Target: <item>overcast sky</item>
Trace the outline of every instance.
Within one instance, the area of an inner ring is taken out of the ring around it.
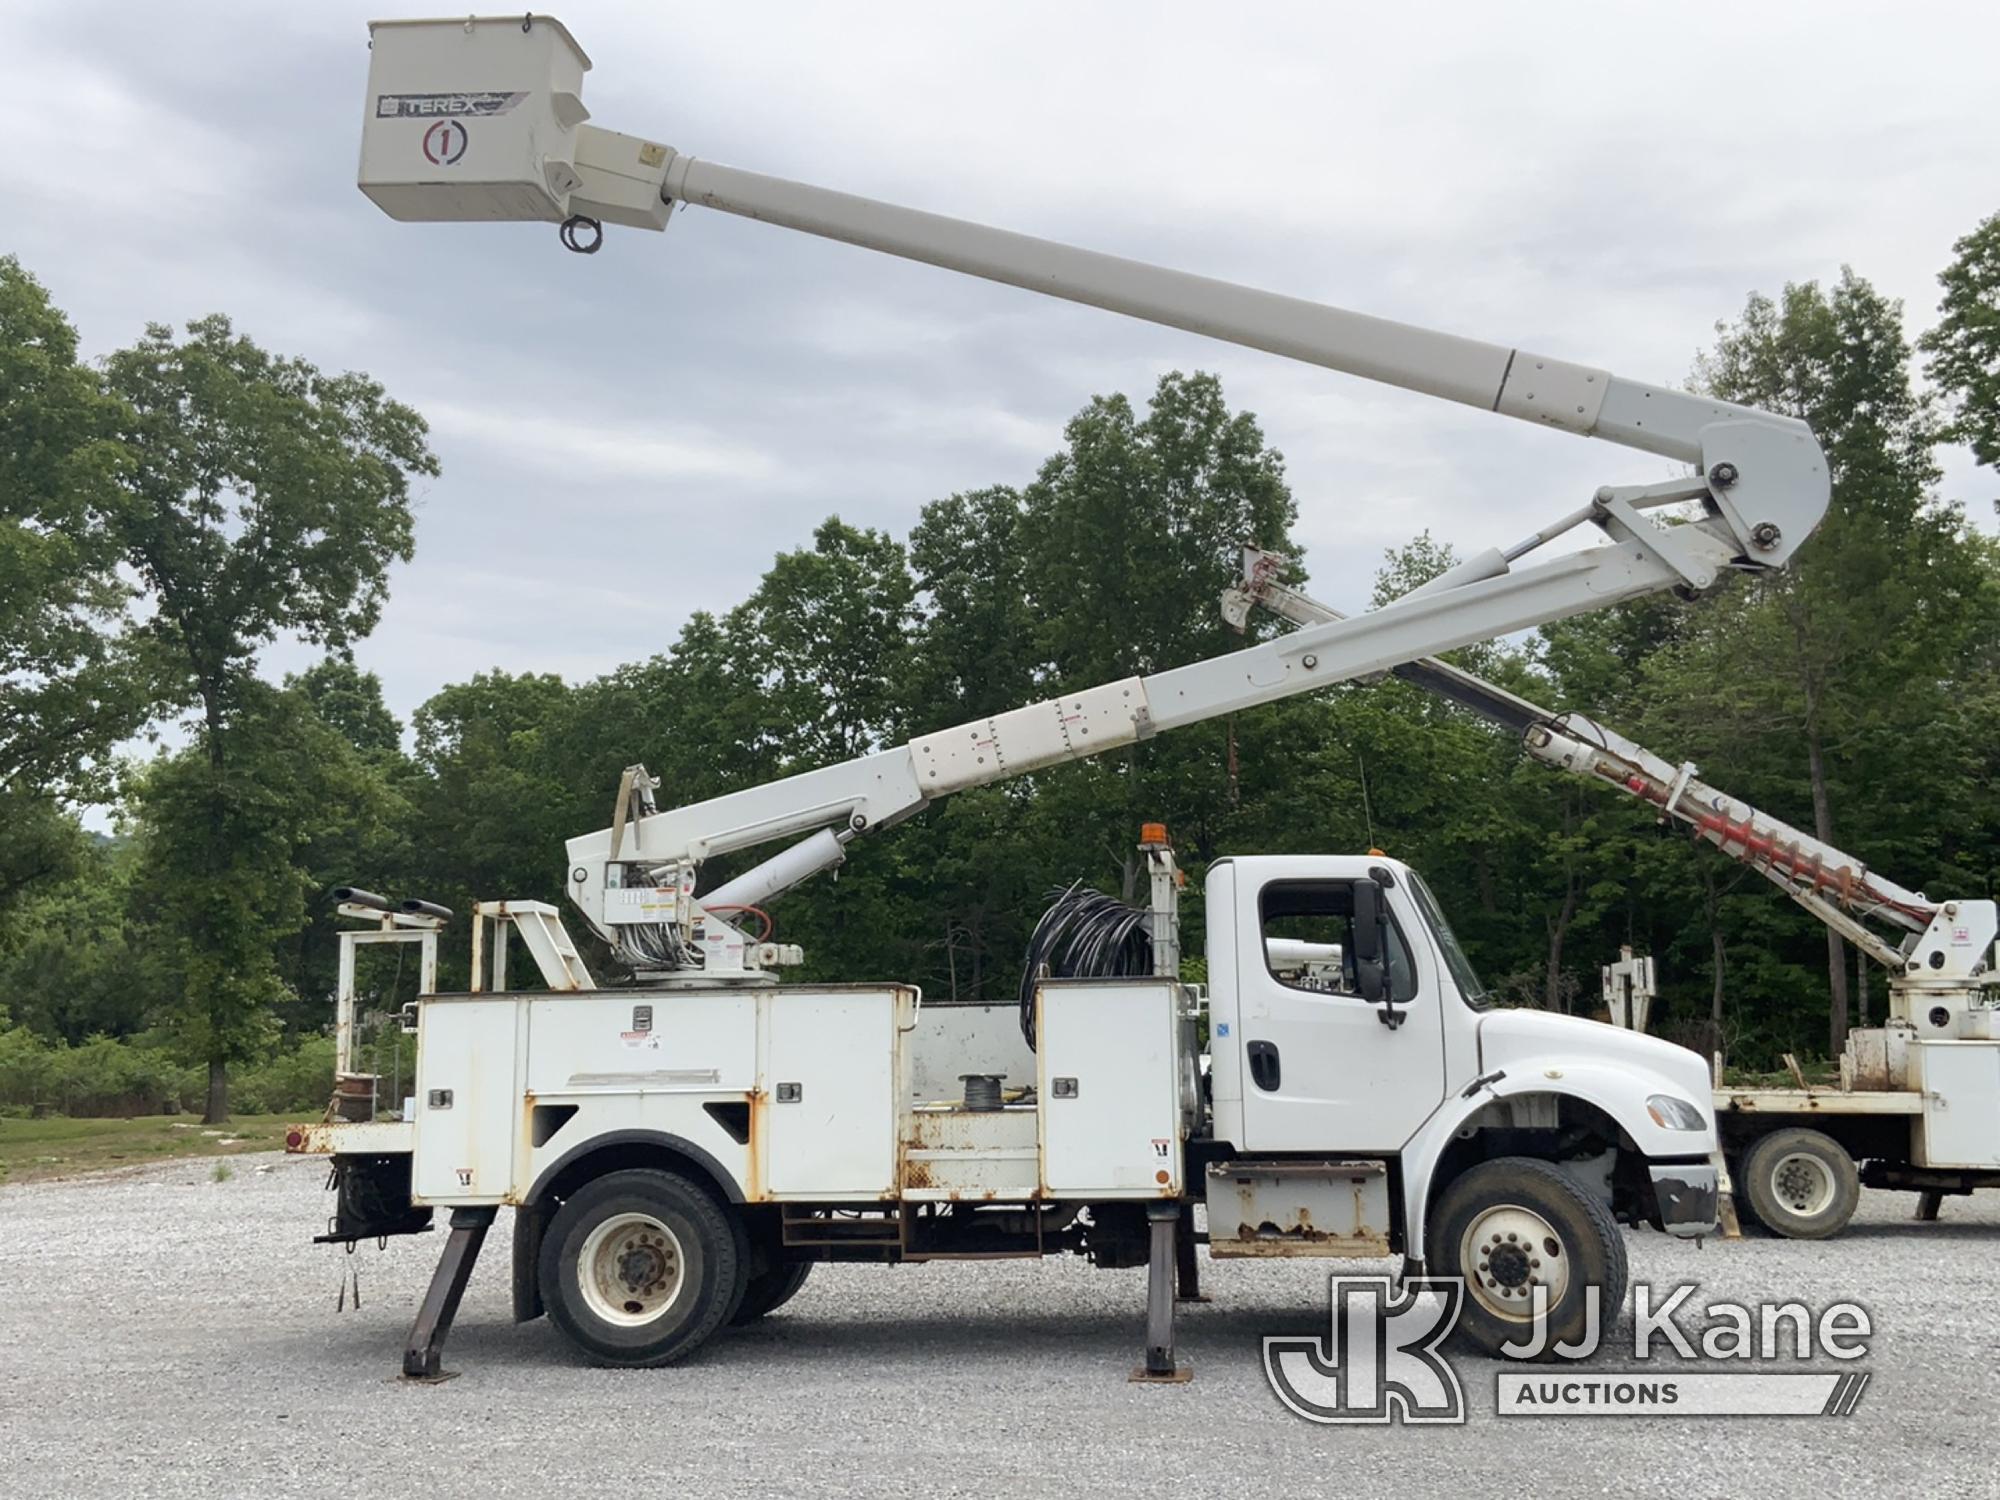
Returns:
[[[1287,458],[1316,592],[1358,607],[1383,550],[1426,526],[1464,551],[1512,541],[1609,482],[1665,477],[1659,460],[716,213],[687,211],[662,236],[615,230],[597,257],[564,254],[549,225],[402,225],[383,217],[354,187],[372,4],[154,5],[15,2],[0,60],[0,244],[41,277],[99,355],[163,321],[222,311],[268,348],[371,373],[429,417],[444,476],[419,486],[416,561],[397,569],[383,625],[356,653],[404,716],[439,686],[493,666],[585,677],[668,647],[690,610],[729,608],[828,512],[904,536],[927,500],[962,488],[1027,481],[1093,392],[1146,393],[1166,369],[1211,369]],[[1747,294],[1856,267],[1927,327],[1952,241],[2000,206],[2000,131],[1994,124],[2000,9],[1987,5],[1554,5],[615,4],[576,0],[560,14],[596,63],[584,90],[595,121],[694,154],[1597,364],[1632,378],[1672,384]],[[1997,477],[1954,456],[1944,489],[1989,523]],[[281,644],[267,664],[296,670],[310,654]]]

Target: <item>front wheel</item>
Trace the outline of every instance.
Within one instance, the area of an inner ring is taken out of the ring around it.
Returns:
[[[1762,1137],[1745,1153],[1737,1190],[1756,1220],[1777,1236],[1799,1239],[1821,1239],[1836,1234],[1850,1221],[1859,1201],[1860,1184],[1857,1168],[1848,1153],[1823,1132],[1804,1128],[1784,1128]]]
[[[1483,1353],[1498,1356],[1504,1343],[1533,1343],[1536,1288],[1545,1290],[1546,1338],[1539,1358],[1554,1357],[1555,1343],[1579,1344],[1590,1325],[1590,1289],[1596,1288],[1598,1332],[1610,1325],[1623,1301],[1628,1272],[1625,1242],[1606,1205],[1572,1176],[1542,1159],[1504,1156],[1475,1166],[1450,1183],[1437,1206],[1428,1239],[1436,1249],[1431,1259],[1442,1275],[1461,1277],[1467,1290],[1457,1327],[1460,1337]]]
[[[657,1366],[681,1358],[705,1342],[733,1314],[741,1295],[744,1265],[737,1230],[713,1196],[685,1178],[656,1169],[612,1172],[587,1184],[564,1203],[545,1232],[539,1271],[542,1295],[552,1319],[577,1346],[600,1363],[622,1366]]]

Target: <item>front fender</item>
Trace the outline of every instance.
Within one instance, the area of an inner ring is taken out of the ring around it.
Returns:
[[[1407,1256],[1427,1260],[1426,1217],[1435,1186],[1432,1179],[1444,1151],[1487,1105],[1497,1100],[1535,1096],[1576,1099],[1602,1111],[1647,1159],[1707,1159],[1718,1149],[1711,1098],[1705,1088],[1690,1095],[1687,1079],[1648,1065],[1614,1065],[1592,1058],[1547,1058],[1509,1062],[1502,1077],[1482,1082],[1450,1099],[1405,1146],[1401,1157]],[[1648,1115],[1645,1102],[1653,1094],[1669,1094],[1689,1100],[1701,1110],[1705,1123],[1703,1130],[1663,1130]]]

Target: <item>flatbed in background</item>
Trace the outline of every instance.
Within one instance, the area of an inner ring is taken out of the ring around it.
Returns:
[[[1717,1112],[1794,1114],[1799,1113],[1913,1115],[1922,1113],[1922,1096],[1907,1091],[1865,1090],[1844,1091],[1836,1087],[1798,1089],[1764,1087],[1746,1088],[1722,1088],[1714,1091]]]

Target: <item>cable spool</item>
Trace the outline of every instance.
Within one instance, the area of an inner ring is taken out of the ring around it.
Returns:
[[[1002,1089],[1003,1075],[995,1074],[967,1073],[959,1076],[964,1085],[963,1108],[970,1112],[994,1112],[1003,1108]]]
[[[1036,1048],[1035,993],[1041,978],[1145,976],[1153,973],[1153,947],[1147,912],[1079,883],[1051,893],[1051,903],[1031,935],[1022,977],[1019,1002],[1021,1031],[1030,1049]]]

